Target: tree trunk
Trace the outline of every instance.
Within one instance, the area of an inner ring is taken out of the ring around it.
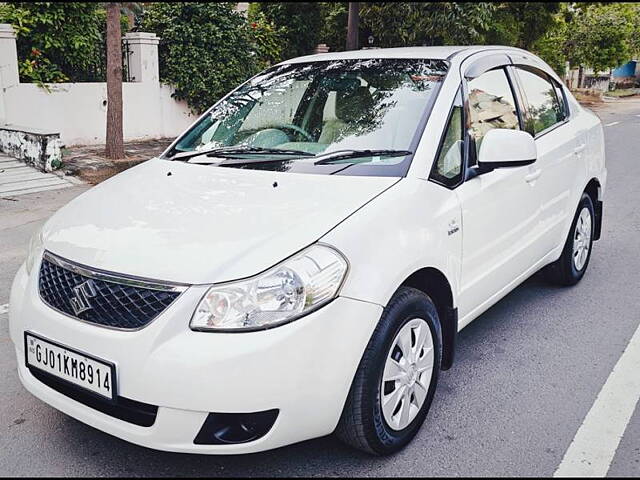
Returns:
[[[348,26],[347,37],[346,50],[358,50],[359,24],[359,2],[349,2],[348,19]]]
[[[578,87],[576,88],[583,88],[584,82],[584,66],[582,65],[579,66],[578,77]]]
[[[107,36],[106,40],[107,60],[107,111],[106,134],[106,157],[110,159],[124,159],[122,107],[122,55],[121,38],[120,3],[107,3]]]

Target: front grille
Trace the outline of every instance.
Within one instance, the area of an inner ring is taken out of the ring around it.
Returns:
[[[154,405],[144,403],[118,396],[114,404],[109,401],[98,397],[88,392],[83,389],[56,377],[48,373],[35,368],[29,368],[32,375],[41,382],[60,393],[76,401],[101,412],[129,423],[145,427],[149,427],[154,424],[157,414],[158,407]]]
[[[88,322],[107,327],[132,330],[144,327],[166,309],[180,294],[184,287],[148,283],[128,277],[121,277],[95,270],[69,262],[46,251],[39,273],[39,290],[42,300],[51,307],[70,316]]]

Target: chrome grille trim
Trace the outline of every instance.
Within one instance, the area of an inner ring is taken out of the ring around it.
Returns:
[[[43,258],[65,269],[83,276],[91,278],[125,285],[153,290],[172,292],[183,292],[191,285],[176,283],[171,283],[139,277],[119,274],[89,267],[63,258],[45,250],[43,256]]]

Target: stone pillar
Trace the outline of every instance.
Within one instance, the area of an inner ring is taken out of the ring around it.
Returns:
[[[135,82],[155,83],[159,85],[158,49],[159,39],[154,33],[134,32],[129,32],[122,38],[127,48],[128,61],[124,63],[128,66],[128,74],[130,81]]]
[[[315,47],[314,54],[317,54],[328,53],[330,49],[326,44],[319,44]]]
[[[16,40],[16,35],[13,27],[9,24],[0,24],[0,87],[6,88],[19,84],[19,79]]]
[[[0,126],[8,122],[5,104],[5,93],[6,89],[16,86],[19,82],[18,61],[17,57],[16,36],[14,29],[10,24],[0,24]]]
[[[245,19],[248,15],[249,2],[238,2],[235,7],[235,11],[239,13],[245,17]]]

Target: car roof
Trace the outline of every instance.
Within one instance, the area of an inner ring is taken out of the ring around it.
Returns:
[[[468,46],[430,46],[383,48],[376,48],[317,54],[293,58],[282,62],[278,65],[349,59],[368,59],[383,58],[400,59],[404,58],[411,59],[421,59],[448,60],[452,65],[459,64],[471,55],[482,52],[488,52],[503,53],[509,55],[518,54],[532,61],[534,66],[541,68],[553,77],[557,81],[563,84],[563,81],[551,67],[534,54],[525,50],[515,47],[499,45],[472,45]]]
[[[462,54],[469,54],[487,50],[516,50],[512,47],[483,45],[483,46],[473,45],[475,46],[431,46],[409,47],[383,48],[375,48],[309,55],[290,59],[283,62],[283,64],[316,61],[352,59],[389,58],[405,58],[444,59],[451,59],[456,56]]]

